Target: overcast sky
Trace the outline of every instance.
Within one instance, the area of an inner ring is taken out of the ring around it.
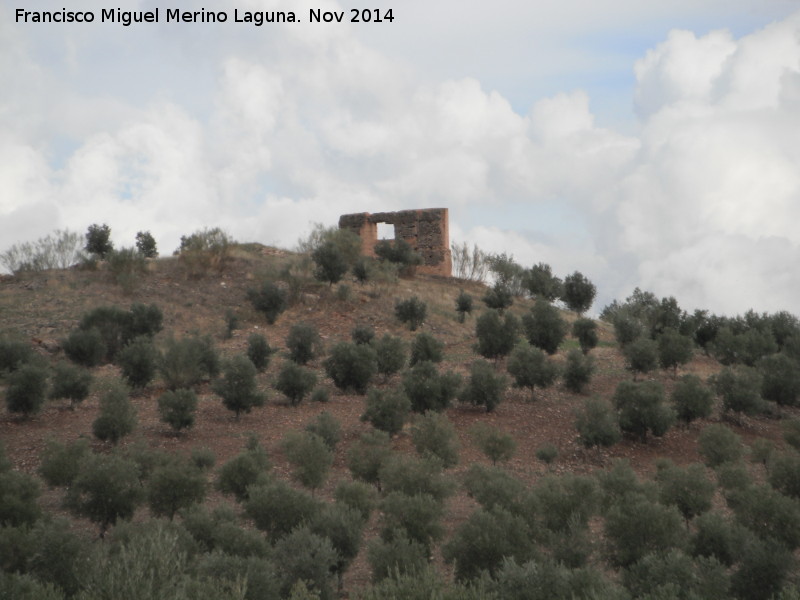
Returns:
[[[660,296],[674,295],[685,308],[732,314],[748,309],[800,311],[800,4],[795,0],[492,0],[378,0],[369,4],[314,0],[120,1],[122,11],[159,10],[161,22],[130,25],[99,21],[108,3],[96,0],[0,1],[0,250],[64,227],[83,232],[90,223],[109,223],[116,246],[131,246],[138,230],[151,230],[163,254],[170,254],[183,235],[208,226],[221,226],[236,239],[292,248],[315,222],[335,226],[340,213],[448,206],[452,241],[476,243],[485,250],[510,253],[524,266],[546,261],[561,277],[578,269],[598,285],[597,309],[639,286]],[[15,22],[15,10],[95,11],[95,23],[40,24]],[[293,11],[302,22],[256,25],[232,22],[236,11]],[[166,10],[225,11],[227,23],[166,23]],[[351,6],[392,10],[393,22],[349,23]],[[343,23],[308,23],[309,9],[344,12]]]

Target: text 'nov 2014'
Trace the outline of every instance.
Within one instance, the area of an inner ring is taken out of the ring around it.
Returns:
[[[102,9],[98,11],[74,11],[64,8],[59,11],[36,11],[17,8],[15,14],[15,23],[49,23],[60,24],[115,23],[126,27],[137,24],[160,23],[242,23],[258,26],[275,23],[299,23],[303,21],[296,11],[247,11],[234,9],[232,15],[227,11],[214,11],[203,9],[196,11],[157,8],[147,11],[126,11],[119,8]],[[311,8],[305,21],[312,23],[392,23],[395,17],[392,9],[370,9],[324,10]]]

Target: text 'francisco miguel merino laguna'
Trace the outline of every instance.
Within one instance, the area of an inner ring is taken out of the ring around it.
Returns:
[[[94,23],[97,17],[93,11],[31,11],[18,8],[15,14],[16,23]],[[294,11],[241,11],[235,8],[232,23],[249,23],[255,26],[261,26],[266,23],[292,23],[301,21]],[[109,22],[129,26],[135,23],[160,23],[160,8],[149,11],[125,11],[118,9],[101,9],[99,22]],[[167,9],[165,22],[200,23],[226,23],[229,19],[228,11],[183,11],[179,9]],[[393,22],[392,9],[350,9],[347,21],[352,22]],[[308,23],[337,23],[345,20],[346,11],[323,11],[319,9],[309,9]]]

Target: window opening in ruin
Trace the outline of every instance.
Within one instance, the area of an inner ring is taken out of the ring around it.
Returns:
[[[395,227],[393,224],[385,223],[377,223],[377,240],[395,240]]]

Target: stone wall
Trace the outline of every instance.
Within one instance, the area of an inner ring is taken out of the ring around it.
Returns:
[[[448,208],[435,208],[370,214],[371,213],[359,213],[342,215],[339,220],[339,228],[351,230],[362,238],[362,254],[375,257],[374,247],[377,242],[378,223],[384,223],[394,225],[395,239],[403,239],[417,252],[422,256],[423,263],[417,268],[418,272],[450,277],[452,269],[449,235]]]

